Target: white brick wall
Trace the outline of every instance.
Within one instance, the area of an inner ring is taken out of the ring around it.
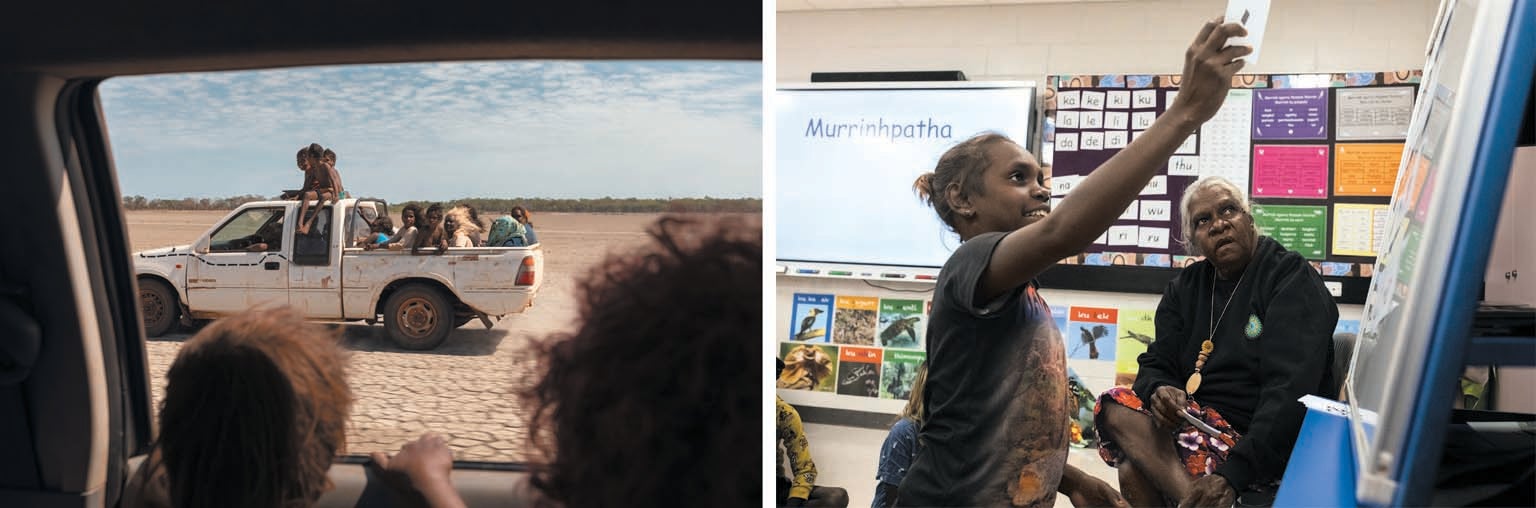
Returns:
[[[1030,80],[1043,84],[1047,74],[1179,73],[1184,51],[1203,22],[1224,12],[1225,0],[1141,0],[1137,1],[825,11],[786,11],[777,13],[776,80],[782,83],[807,82],[812,71],[962,70],[971,80]],[[1244,70],[1253,73],[1299,73],[1420,69],[1424,62],[1423,52],[1439,0],[1273,0],[1260,63]]]

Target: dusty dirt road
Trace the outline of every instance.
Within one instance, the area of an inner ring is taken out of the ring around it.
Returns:
[[[534,214],[536,232],[545,252],[546,270],[536,305],[522,314],[508,316],[488,330],[475,321],[459,329],[437,350],[424,352],[400,350],[382,336],[382,326],[344,325],[346,345],[354,351],[349,368],[350,380],[356,398],[348,434],[348,454],[364,455],[372,451],[397,451],[400,445],[428,430],[447,436],[459,460],[498,461],[522,461],[528,457],[523,413],[513,391],[530,367],[526,353],[530,342],[571,327],[576,316],[573,290],[588,270],[602,262],[609,253],[632,249],[646,242],[645,230],[659,215],[641,214],[547,214]],[[126,214],[131,244],[134,251],[189,243],[225,216],[227,212],[182,211],[139,211]],[[156,407],[163,394],[164,375],[182,342],[191,336],[183,331],[148,341],[149,366]]]

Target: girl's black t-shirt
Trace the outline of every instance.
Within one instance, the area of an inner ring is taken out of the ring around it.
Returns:
[[[988,302],[976,302],[975,292],[1003,233],[987,233],[964,242],[948,260],[938,276],[928,330],[928,375],[923,395],[926,413],[919,435],[919,453],[899,488],[898,506],[1052,506],[1068,452],[1070,402],[1064,344],[1047,305],[1032,284],[1018,287]]]

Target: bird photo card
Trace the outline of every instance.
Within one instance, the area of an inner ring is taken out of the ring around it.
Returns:
[[[1116,377],[1115,385],[1120,386],[1130,386],[1134,381],[1139,365],[1137,359],[1155,339],[1155,311],[1143,309],[1122,309],[1119,314],[1119,331],[1117,340]]]
[[[926,330],[926,316],[924,310],[924,300],[881,299],[879,307],[877,345],[886,348],[925,350],[924,334]]]
[[[834,324],[833,341],[840,344],[846,344],[862,346],[874,346],[877,320],[878,298],[861,296],[844,296],[840,295],[835,297],[836,310],[833,322]]]
[[[805,342],[830,342],[832,335],[832,321],[834,296],[830,294],[820,294],[794,293],[792,302],[789,340]]]
[[[1079,359],[1112,361],[1116,359],[1116,341],[1118,324],[1117,309],[1111,308],[1083,307],[1073,306],[1069,308],[1067,332],[1063,335],[1069,359]]]

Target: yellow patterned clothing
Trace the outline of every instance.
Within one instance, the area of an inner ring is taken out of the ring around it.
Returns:
[[[810,455],[808,443],[798,412],[791,406],[776,396],[777,415],[776,424],[777,443],[783,448],[783,452],[777,454],[780,475],[785,471],[784,460],[787,455],[789,468],[793,473],[790,479],[791,485],[788,498],[808,499],[818,472]]]

